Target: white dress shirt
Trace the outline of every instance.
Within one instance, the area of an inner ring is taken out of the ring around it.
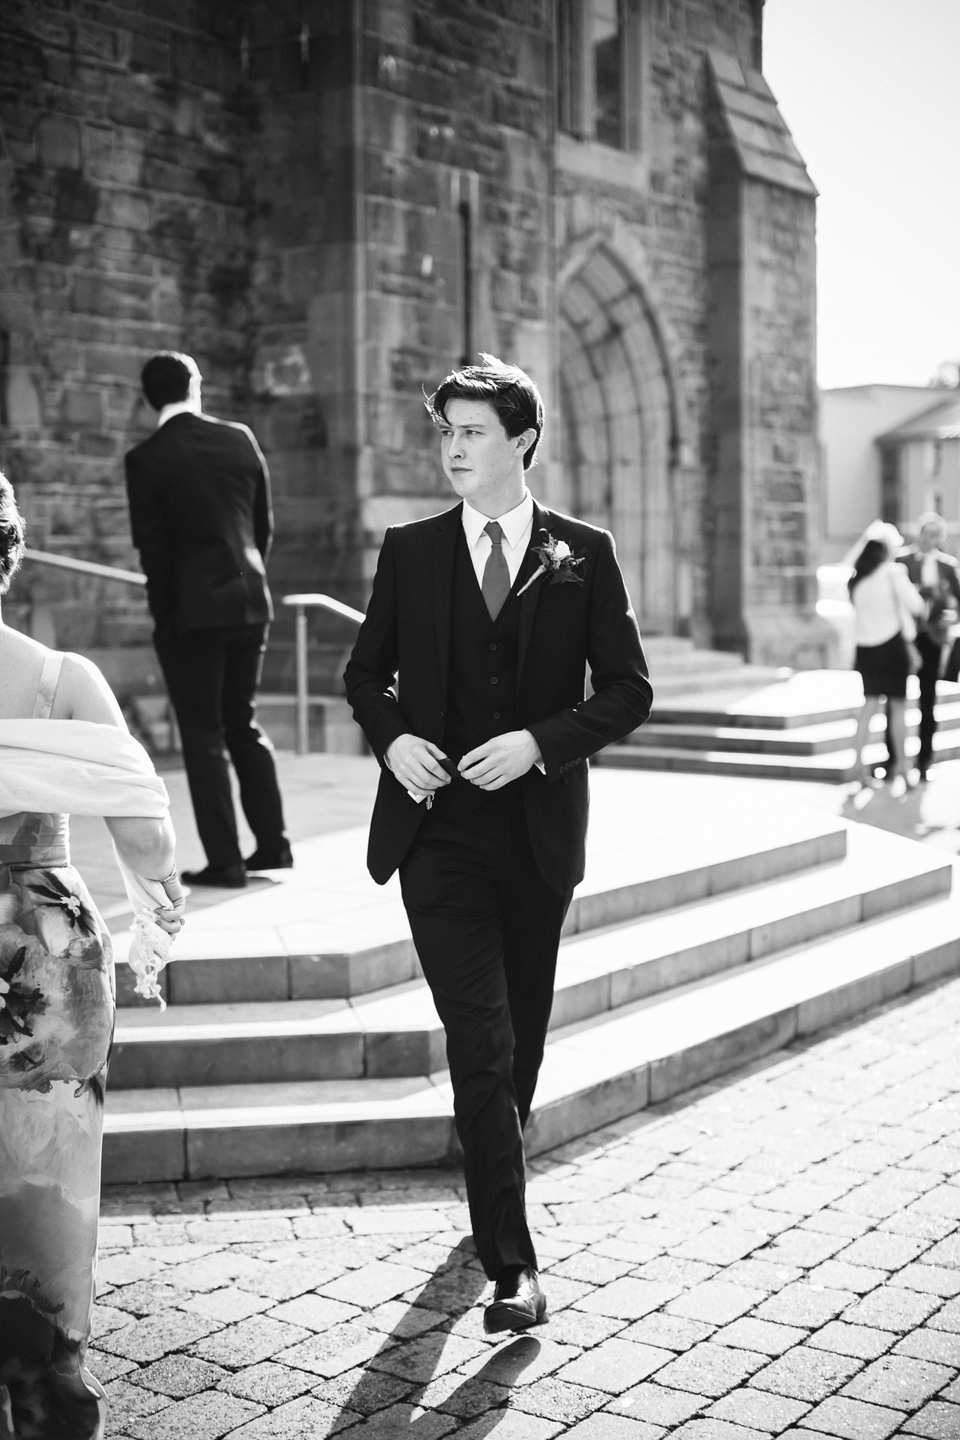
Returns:
[[[533,516],[533,497],[525,489],[524,498],[513,510],[495,518],[503,532],[502,551],[507,564],[511,586],[515,581],[530,540]],[[483,574],[493,544],[484,529],[491,519],[476,510],[465,499],[462,511],[462,522],[477,580],[482,587]]]
[[[159,428],[175,415],[182,413],[200,414],[200,407],[197,402],[188,399],[180,402],[176,402],[164,405],[157,416],[156,428]]]
[[[940,582],[940,570],[936,551],[922,553],[922,558],[920,582],[923,587],[935,590],[939,588]]]

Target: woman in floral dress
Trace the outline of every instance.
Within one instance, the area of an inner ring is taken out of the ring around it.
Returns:
[[[104,1089],[114,1018],[113,969],[109,934],[70,858],[67,815],[21,812],[0,817],[0,1440],[93,1440],[103,1434],[103,1390],[84,1365],[94,1293]],[[80,657],[55,653],[3,625],[0,616],[0,721],[78,720],[125,729],[119,707],[98,670]],[[171,935],[181,928],[182,893],[174,864],[172,828],[167,817],[107,819],[122,861],[140,875],[161,881],[170,907],[157,913],[157,922]],[[23,552],[23,528],[8,481],[0,474],[0,594],[5,591]]]

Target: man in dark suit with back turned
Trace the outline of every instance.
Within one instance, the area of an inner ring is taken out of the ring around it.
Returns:
[[[200,412],[201,373],[191,356],[165,351],[149,359],[142,372],[143,391],[159,418],[153,435],[128,453],[125,460],[132,533],[147,580],[147,599],[155,623],[154,642],[177,718],[196,821],[208,862],[203,871],[182,873],[191,885],[244,887],[248,871],[292,866],[272,748],[255,718],[256,693],[272,608],[265,567],[273,529],[266,462],[250,430],[244,425],[217,420]],[[241,856],[226,751],[234,765],[245,815],[256,840],[256,850],[245,863]]]
[[[933,739],[936,732],[936,686],[941,674],[944,650],[950,635],[950,628],[956,620],[960,601],[960,574],[956,558],[944,552],[947,532],[943,518],[933,511],[920,516],[916,523],[917,543],[896,557],[906,569],[909,578],[927,603],[926,615],[917,619],[916,645],[922,661],[918,674],[920,693],[919,751],[917,757],[918,777],[921,782],[927,780],[929,767],[933,762]]]
[[[417,952],[445,1030],[473,1232],[480,1260],[497,1289],[483,1321],[488,1332],[524,1329],[543,1320],[546,1308],[525,1213],[523,1128],[531,1108],[549,1020],[561,926],[584,868],[588,794],[587,757],[645,721],[653,699],[638,630],[609,533],[539,506],[524,484],[544,425],[538,389],[523,371],[484,355],[485,364],[451,374],[427,406],[441,433],[442,468],[463,503],[444,513],[386,531],[370,603],[345,675],[348,698],[382,768],[370,832],[368,862],[373,879],[382,884],[397,870]],[[585,670],[590,665],[593,693],[585,700]]]

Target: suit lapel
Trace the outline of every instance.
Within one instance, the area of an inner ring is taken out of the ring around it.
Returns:
[[[437,528],[434,541],[434,598],[435,618],[441,685],[441,693],[446,697],[448,680],[453,577],[457,541],[461,525],[462,503],[444,514]]]
[[[547,577],[543,575],[528,587],[520,598],[520,611],[518,645],[518,684],[522,673],[541,589]],[[534,553],[534,547],[543,544],[549,528],[549,514],[534,501],[530,545],[522,563],[517,582],[519,589],[538,569],[539,559]]]

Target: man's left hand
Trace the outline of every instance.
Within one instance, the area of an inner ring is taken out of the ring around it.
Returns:
[[[464,755],[458,766],[461,776],[480,788],[490,791],[499,789],[523,775],[535,765],[543,763],[536,740],[528,730],[518,730],[497,736]]]

